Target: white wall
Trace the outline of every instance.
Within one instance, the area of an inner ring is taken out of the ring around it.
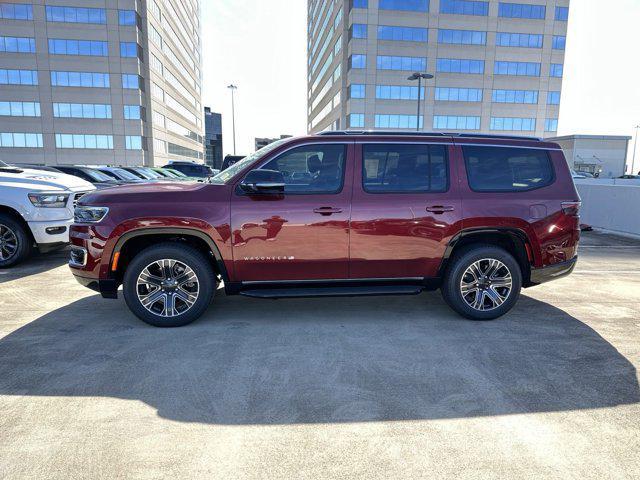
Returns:
[[[595,227],[622,233],[640,235],[640,183],[612,184],[608,182],[588,180],[576,180],[576,186],[582,199],[581,222]]]

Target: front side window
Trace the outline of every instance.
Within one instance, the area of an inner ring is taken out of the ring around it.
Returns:
[[[261,167],[261,169],[280,171],[283,175],[285,183],[285,193],[297,193],[332,194],[337,193],[342,189],[346,154],[346,145],[326,144],[328,145],[316,145],[299,147],[284,153]]]
[[[448,175],[446,147],[442,145],[405,145],[395,144],[383,145],[372,144],[363,146],[363,187],[366,192],[379,193],[445,192],[448,188]]]
[[[482,192],[513,192],[530,190],[540,188],[551,184],[554,179],[554,172],[547,152],[543,150],[521,148],[499,147],[463,147],[463,149],[469,185],[473,191]]]

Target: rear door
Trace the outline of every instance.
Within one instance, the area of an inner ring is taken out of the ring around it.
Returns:
[[[285,180],[285,192],[281,194],[247,194],[236,185],[231,201],[231,222],[235,277],[239,281],[273,281],[347,279],[349,275],[349,228],[353,175],[353,142],[323,142],[292,147],[256,168],[281,171]]]
[[[440,143],[362,142],[356,146],[355,174],[350,243],[350,265],[352,278],[419,278],[436,276],[448,242],[460,227],[461,217],[461,203],[458,192],[458,174],[451,162],[451,143]]]

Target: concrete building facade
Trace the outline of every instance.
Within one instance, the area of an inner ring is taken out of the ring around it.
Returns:
[[[569,0],[518,0],[514,3],[500,1],[434,0],[308,0],[308,131],[314,132],[330,129],[419,129],[428,131],[471,132],[547,136],[557,131],[569,7]],[[414,72],[433,74],[436,78],[424,81],[422,91],[418,92],[418,83],[407,79]],[[416,120],[418,97],[421,104],[420,121]]]
[[[593,135],[571,135],[547,138],[547,140],[558,143],[562,148],[570,168],[578,172],[587,172],[593,174],[598,174],[600,178],[614,178],[624,175],[627,168],[628,147],[632,137],[628,136]]]
[[[0,2],[0,158],[9,163],[145,165],[165,165],[170,159],[203,161],[204,157],[202,136],[200,6],[197,0],[12,0]]]
[[[264,137],[260,138],[256,137],[255,140],[255,149],[256,151],[272,143],[281,139],[289,138],[292,136],[290,135],[280,135],[280,137],[278,138],[270,138]]]

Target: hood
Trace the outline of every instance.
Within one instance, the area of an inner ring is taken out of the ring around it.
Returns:
[[[95,189],[93,185],[77,177],[61,173],[12,167],[0,167],[0,187],[11,187],[28,189],[32,191],[69,191],[74,192],[87,191],[91,191]]]
[[[222,185],[218,185],[199,183],[191,183],[167,181],[157,181],[159,182],[124,185],[96,191],[84,196],[80,202],[80,205],[92,205],[107,206],[111,204],[146,203],[158,201],[161,202],[173,202],[180,203],[192,201],[203,201],[201,190],[219,187]]]

